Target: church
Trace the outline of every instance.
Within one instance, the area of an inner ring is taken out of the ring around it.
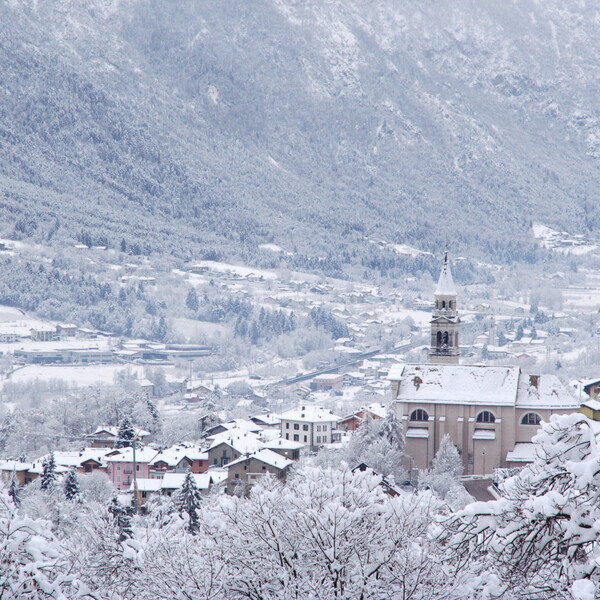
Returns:
[[[556,376],[547,374],[524,374],[518,366],[461,365],[459,344],[460,320],[457,303],[457,293],[446,254],[434,296],[434,310],[431,322],[431,339],[429,351],[429,364],[410,364],[393,366],[389,374],[392,390],[392,406],[403,423],[406,440],[406,454],[410,462],[409,467],[429,468],[443,437],[448,433],[461,454],[465,474],[483,475],[493,473],[495,467],[517,467],[531,461],[533,456],[532,438],[536,433],[541,421],[548,421],[551,414],[575,413],[579,408],[579,403]]]

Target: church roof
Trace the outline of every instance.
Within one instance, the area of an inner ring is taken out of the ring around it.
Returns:
[[[401,380],[396,400],[405,402],[483,405],[515,406],[520,368],[515,366],[482,366],[417,364],[415,365],[398,365],[399,369],[392,366],[388,378],[392,380]]]
[[[561,382],[556,376],[547,374],[539,375],[522,374],[518,366],[452,365],[417,364],[413,365],[393,365],[387,379],[399,382],[397,401],[427,404],[464,404],[498,406],[514,406],[521,409],[579,410],[579,402]]]
[[[435,295],[449,296],[450,295],[457,295],[457,292],[453,280],[448,259],[448,255],[446,252],[443,266],[440,275],[437,286],[435,290]]]

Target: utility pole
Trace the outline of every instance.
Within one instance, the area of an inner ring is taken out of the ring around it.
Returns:
[[[133,471],[134,493],[134,512],[137,514],[139,511],[139,495],[137,483],[137,473],[136,450],[138,436],[138,432],[136,432],[133,439]]]

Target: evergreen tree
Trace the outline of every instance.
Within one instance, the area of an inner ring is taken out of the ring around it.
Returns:
[[[125,239],[124,238],[121,240],[120,249],[121,247],[121,252],[125,253],[126,251],[127,253],[127,244]]]
[[[112,498],[109,504],[108,510],[117,525],[119,532],[119,542],[133,537],[133,533],[131,519],[123,505],[119,501],[115,493]]]
[[[188,516],[188,522],[187,529],[194,534],[198,531],[199,525],[198,511],[201,503],[201,496],[192,473],[188,467],[183,484],[176,498],[176,506],[181,514],[186,513]]]
[[[432,462],[433,469],[433,473],[437,475],[445,474],[449,474],[453,477],[457,477],[463,474],[463,464],[457,449],[451,440],[450,436],[447,433],[442,439],[438,450]]]
[[[405,440],[403,431],[403,427],[394,410],[389,410],[381,426],[381,433],[389,442],[393,448],[403,453],[405,446]]]
[[[16,508],[19,507],[21,503],[20,496],[20,492],[18,484],[13,472],[13,474],[8,491],[8,494]]]
[[[129,447],[132,445],[132,441],[135,437],[135,431],[133,426],[130,421],[129,417],[125,416],[121,422],[118,431],[118,439],[116,445],[117,448]]]
[[[54,453],[49,453],[51,454],[42,461],[41,489],[48,491],[52,491],[56,483],[57,478],[56,473],[56,465],[55,460]]]
[[[535,326],[532,326],[531,331],[531,337],[533,340],[537,339],[537,332]]]
[[[152,335],[154,338],[160,341],[164,341],[167,335],[167,326],[165,316],[161,315],[157,323],[153,326]]]
[[[507,343],[507,339],[505,335],[501,330],[498,335],[498,346],[501,347],[505,346]]]
[[[524,334],[523,325],[521,324],[520,323],[515,336],[515,340],[517,341],[521,340]]]
[[[199,308],[199,302],[197,294],[195,288],[191,287],[187,295],[186,304],[187,308],[194,312],[197,312]]]
[[[71,501],[75,501],[80,499],[80,494],[79,483],[78,479],[76,475],[75,469],[71,469],[65,478],[64,485],[64,493],[67,500]]]

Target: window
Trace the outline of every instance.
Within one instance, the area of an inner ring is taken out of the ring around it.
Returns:
[[[321,441],[321,436],[317,436],[316,441],[317,439],[317,443],[320,443]]]
[[[442,301],[442,308],[445,309],[446,307],[446,302],[444,301]]]
[[[493,423],[495,422],[495,418],[494,414],[489,411],[482,411],[477,415],[476,422],[479,423]]]
[[[240,478],[240,474],[239,473],[235,473],[235,479],[239,479]]]
[[[304,435],[304,440],[305,444],[307,441],[307,437],[308,436]]]
[[[289,435],[290,434],[286,433],[286,440],[289,440]]]
[[[294,425],[294,430],[299,430],[299,425],[300,424],[296,423]]]
[[[441,331],[438,331],[436,335],[436,343],[438,347],[442,345],[442,335]]]
[[[521,423],[523,425],[539,425],[541,421],[541,419],[539,415],[535,413],[528,413],[523,416]]]
[[[452,309],[452,301],[449,301],[449,309]]]
[[[286,429],[289,429],[289,423],[286,423]]]
[[[427,421],[429,420],[429,416],[427,412],[425,410],[421,409],[416,409],[411,413],[410,417],[410,421]]]
[[[327,431],[327,425],[323,425],[322,427],[322,431]]]
[[[321,430],[321,426],[319,425],[318,424],[316,428],[317,432],[320,432]]]
[[[299,441],[299,436],[298,434],[294,434],[294,441]]]
[[[218,464],[218,459],[216,458],[213,459],[213,464],[216,465]]]
[[[309,426],[306,424],[304,424],[303,427],[303,431],[307,431],[309,430]]]
[[[140,471],[140,465],[136,465],[136,471]]]
[[[117,470],[120,471],[121,469],[121,465],[117,465]]]

